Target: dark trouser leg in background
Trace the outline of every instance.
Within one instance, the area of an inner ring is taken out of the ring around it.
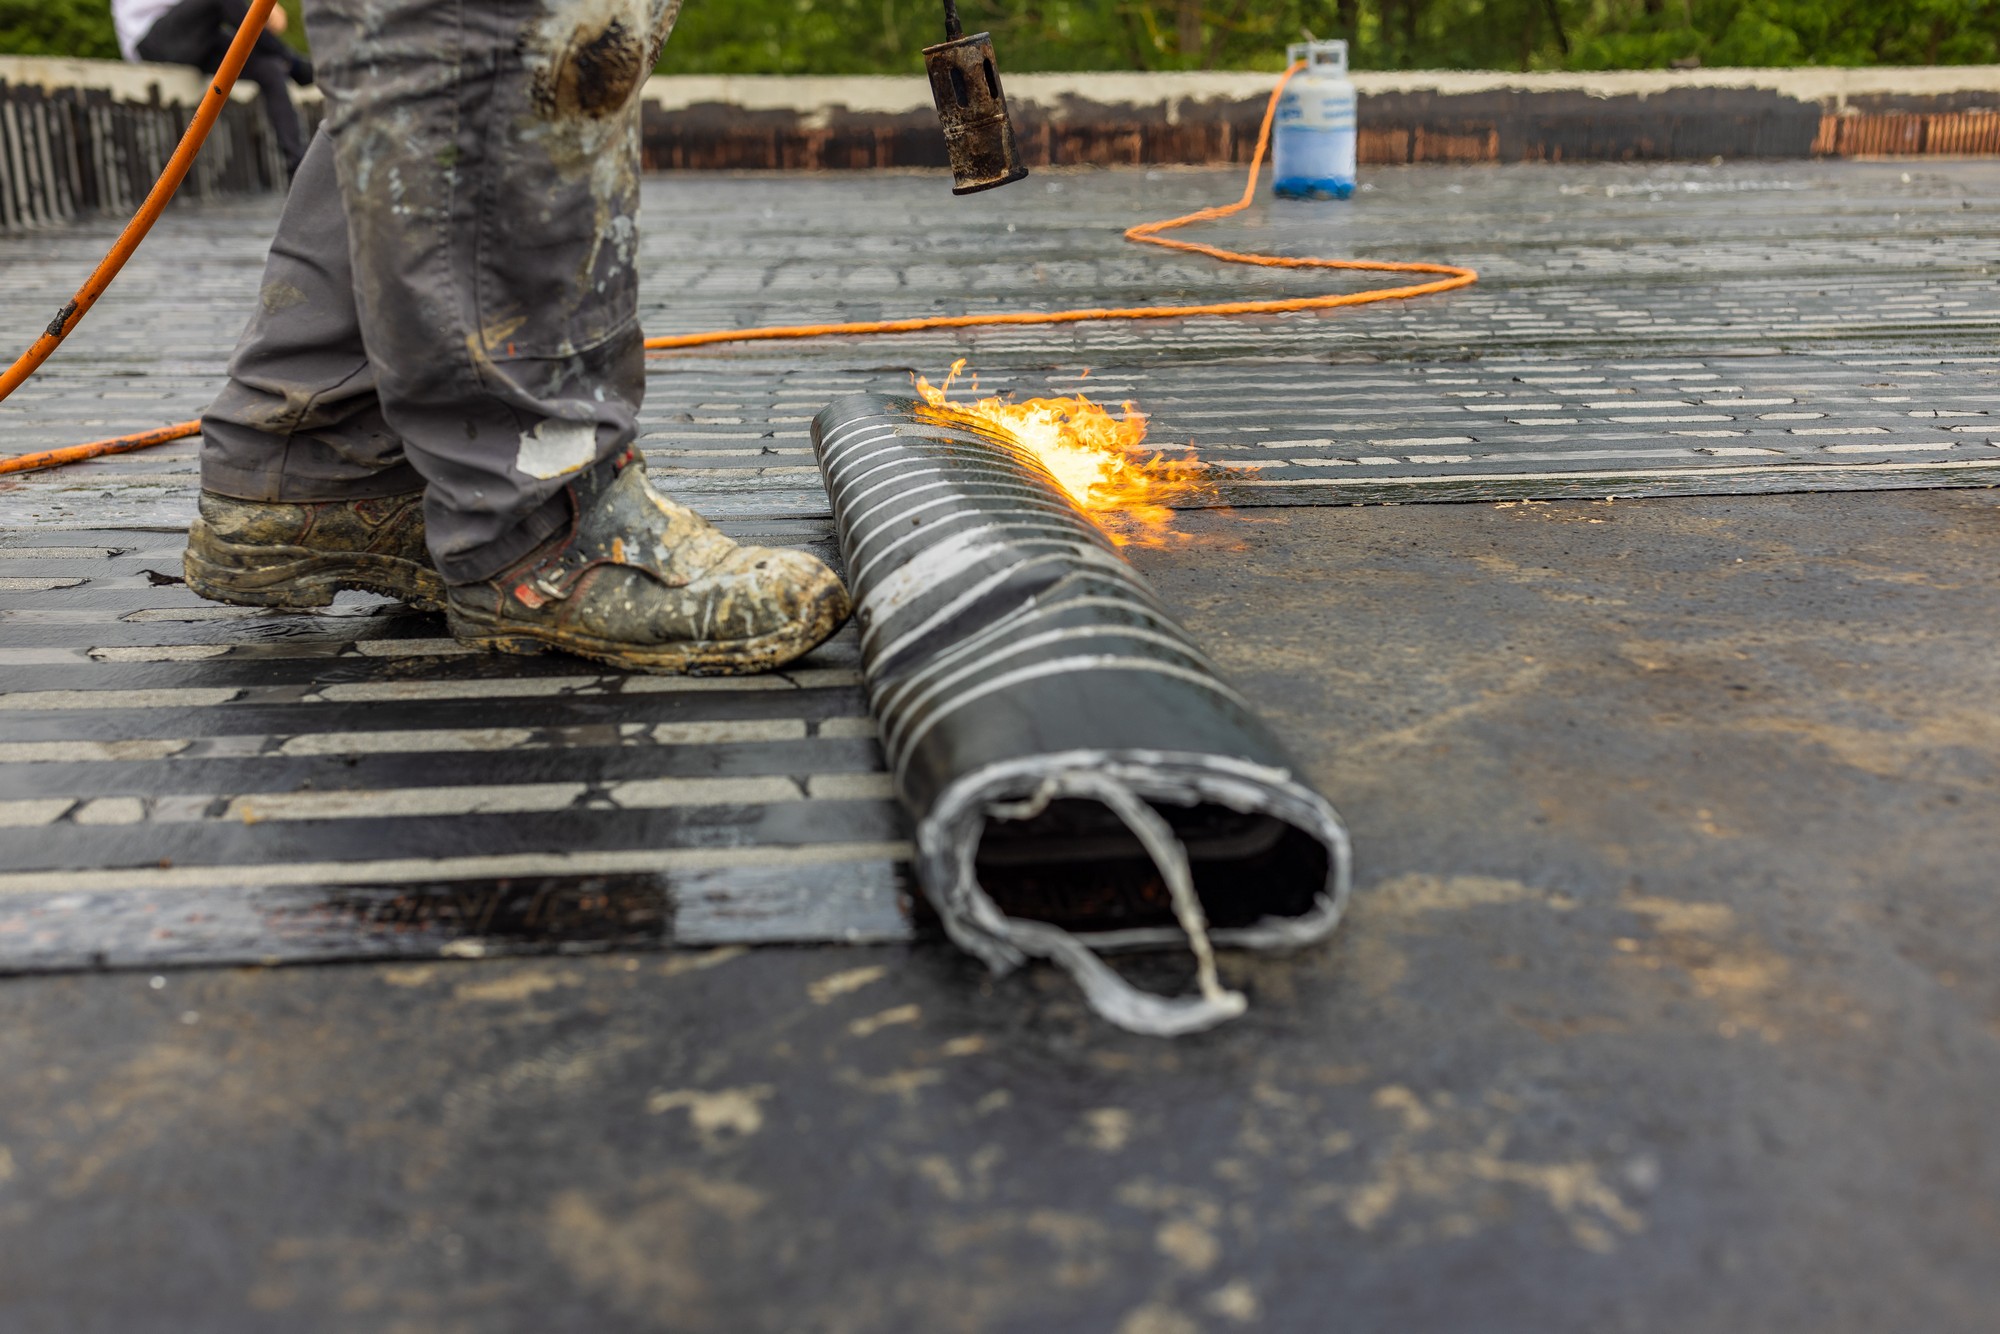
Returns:
[[[262,94],[262,105],[288,172],[296,174],[306,151],[304,132],[290,93],[294,60],[289,53],[277,55],[266,52],[261,40],[246,63],[242,77],[256,85]]]
[[[248,8],[243,0],[184,0],[159,18],[138,45],[138,55],[149,61],[189,65],[212,74],[219,66]],[[295,50],[271,32],[261,32],[242,76],[261,89],[265,113],[288,171],[296,172],[306,148],[303,131],[287,85],[300,58]]]

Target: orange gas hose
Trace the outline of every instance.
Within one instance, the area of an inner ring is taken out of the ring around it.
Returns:
[[[0,461],[0,474],[27,472],[43,470],[106,455],[128,452],[187,438],[199,434],[202,425],[197,419],[143,432],[93,442],[15,456]]]
[[[1127,241],[1206,255],[1226,262],[1268,267],[1338,269],[1440,274],[1447,276],[1427,283],[1311,297],[1168,306],[1082,308],[1047,312],[1015,312],[726,330],[649,338],[644,344],[650,352],[734,342],[806,338],[829,335],[865,335],[1007,325],[1048,325],[1093,321],[1277,313],[1350,306],[1415,297],[1467,286],[1479,279],[1475,270],[1454,265],[1276,256],[1232,251],[1198,243],[1160,238],[1158,233],[1198,222],[1231,216],[1252,205],[1282,91],[1305,64],[1298,61],[1285,70],[1266,105],[1243,196],[1233,204],[1205,208],[1179,217],[1135,225],[1122,233]]]
[[[217,119],[277,0],[252,0],[246,15],[184,135],[149,194],[95,270],[37,340],[0,377],[0,400],[4,400],[40,367],[96,303],[149,232],[184,179]],[[17,470],[0,463],[0,472]]]
[[[1252,205],[1282,91],[1304,65],[1301,61],[1285,70],[1266,105],[1242,198],[1231,204],[1209,207],[1178,217],[1134,225],[1122,233],[1127,241],[1200,254],[1225,262],[1269,267],[1355,270],[1443,275],[1433,281],[1343,294],[1174,306],[1100,307],[1041,312],[1013,312],[719,330],[646,339],[646,350],[659,351],[737,342],[811,338],[832,335],[877,335],[938,329],[1293,312],[1368,304],[1438,293],[1470,285],[1479,279],[1475,270],[1455,265],[1263,255],[1161,237],[1159,232],[1234,215]],[[0,378],[0,400],[33,373],[95,302],[145,235],[181,181],[213,123],[274,0],[253,0],[250,12],[180,146],[146,202],[88,282],[34,346]],[[198,434],[199,422],[188,422],[154,431],[0,460],[0,474],[46,469],[92,457],[142,448]]]

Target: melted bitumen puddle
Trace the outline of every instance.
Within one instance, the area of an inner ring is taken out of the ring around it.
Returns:
[[[0,868],[0,972],[395,957],[413,958],[728,943],[887,940],[910,935],[907,822],[889,794],[860,686],[852,628],[781,675],[737,679],[636,678],[562,655],[517,658],[463,652],[438,618],[350,594],[322,615],[289,615],[205,604],[161,573],[178,567],[178,541],[152,532],[0,532],[0,797],[8,853]],[[725,523],[732,536],[835,554],[826,523],[766,518]]]

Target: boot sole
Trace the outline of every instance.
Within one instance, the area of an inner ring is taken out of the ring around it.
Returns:
[[[194,521],[182,565],[188,587],[203,598],[234,605],[299,610],[326,607],[341,590],[369,592],[401,600],[423,611],[445,611],[445,585],[436,570],[404,559],[371,553],[328,553],[297,546],[241,544],[220,540],[202,519]]]
[[[775,670],[811,651],[830,637],[848,617],[848,598],[837,588],[816,601],[809,618],[785,630],[747,640],[699,641],[643,649],[562,630],[491,621],[453,607],[446,610],[451,634],[463,643],[503,653],[530,655],[552,650],[570,653],[626,670],[652,674],[743,675]]]

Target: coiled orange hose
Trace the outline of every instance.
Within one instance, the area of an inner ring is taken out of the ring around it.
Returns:
[[[1232,251],[1193,242],[1164,239],[1157,234],[1194,223],[1228,217],[1252,205],[1282,91],[1305,64],[1299,61],[1284,71],[1266,106],[1242,198],[1231,204],[1206,208],[1175,218],[1135,225],[1122,233],[1127,241],[1206,255],[1221,261],[1267,267],[1339,269],[1440,274],[1446,277],[1422,284],[1312,297],[1171,306],[1081,308],[1049,312],[1014,312],[740,329],[647,338],[646,349],[655,351],[748,341],[806,338],[829,335],[867,335],[1006,325],[1047,325],[1095,321],[1276,313],[1350,306],[1415,297],[1467,286],[1479,279],[1475,270],[1453,265],[1274,256]]]
[[[1432,281],[1341,294],[1189,305],[1082,308],[1041,312],[1014,312],[749,328],[655,337],[644,342],[650,352],[741,342],[810,338],[834,335],[880,335],[936,329],[1276,313],[1335,308],[1417,297],[1468,286],[1479,278],[1471,268],[1441,264],[1262,255],[1162,237],[1160,232],[1238,214],[1252,204],[1284,86],[1304,67],[1302,61],[1285,70],[1266,105],[1243,196],[1233,203],[1127,228],[1125,240],[1203,255],[1225,262],[1266,267],[1353,270],[1442,275]],[[216,117],[274,0],[254,0],[247,18],[179,148],[152,193],[97,270],[46,334],[0,379],[0,400],[36,370],[108,285],[143,238],[179,184]],[[0,460],[0,474],[46,469],[88,458],[148,447],[199,433],[198,420],[147,432]]]

